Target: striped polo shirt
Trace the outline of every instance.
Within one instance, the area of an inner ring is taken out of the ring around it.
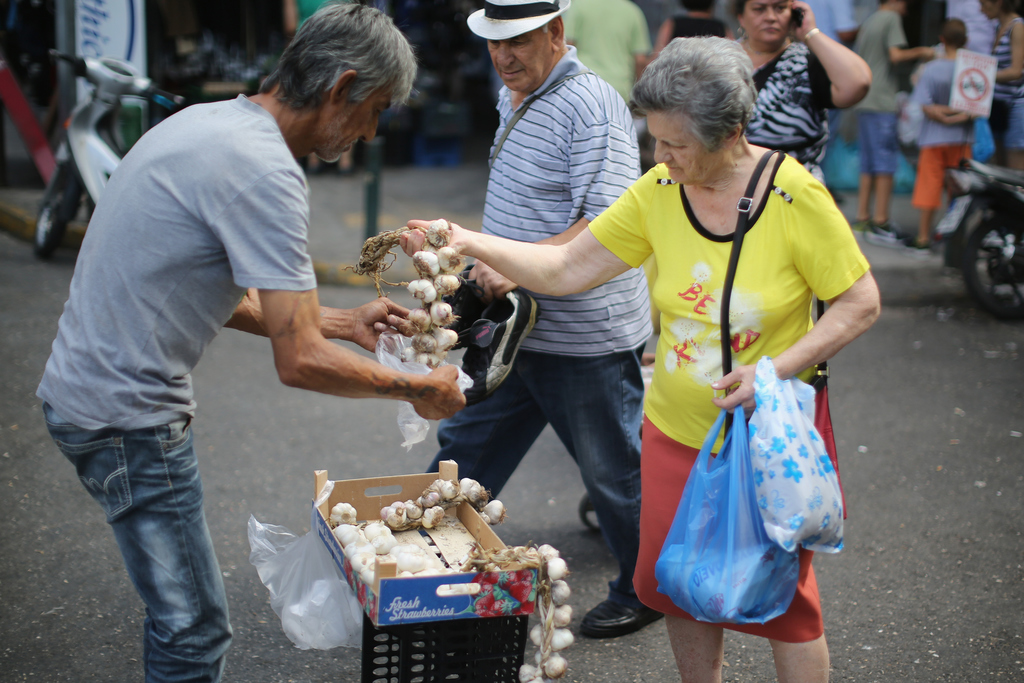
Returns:
[[[639,176],[639,154],[631,117],[621,96],[600,77],[590,73],[571,78],[533,102],[510,132],[496,158],[492,159],[482,225],[483,232],[519,241],[535,242],[559,234],[584,217],[591,221],[617,199]],[[646,280],[641,269],[633,269],[600,286],[578,294],[556,297],[532,293],[542,309],[536,325],[521,348],[534,351],[567,356],[593,356],[636,349],[652,335]],[[571,46],[538,91],[542,92],[552,83],[585,69]],[[494,139],[496,144],[513,114],[508,87],[502,87],[497,107],[501,119]]]

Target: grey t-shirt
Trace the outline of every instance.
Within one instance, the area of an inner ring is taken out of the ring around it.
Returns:
[[[896,95],[898,91],[898,78],[889,56],[889,48],[894,47],[904,47],[907,43],[900,14],[890,10],[878,10],[866,20],[859,30],[854,49],[866,61],[872,72],[872,82],[868,93],[863,100],[853,107],[857,110],[896,113]]]
[[[317,286],[307,250],[308,193],[304,177],[271,114],[241,96],[237,100],[189,107],[156,126],[133,147],[111,178],[94,213],[80,252],[68,299],[37,395],[67,420],[88,430],[110,426],[132,430],[161,424],[195,414],[190,372],[249,288],[306,291]]]
[[[912,100],[921,105],[949,105],[955,64],[953,59],[940,59],[924,65],[912,94]],[[921,148],[948,145],[961,145],[973,142],[973,122],[949,125],[924,117],[917,144]]]

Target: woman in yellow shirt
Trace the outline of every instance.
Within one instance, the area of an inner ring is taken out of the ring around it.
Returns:
[[[787,613],[762,625],[710,624],[696,621],[658,591],[653,569],[699,448],[720,409],[743,404],[748,413],[754,408],[754,365],[763,355],[772,357],[780,379],[798,375],[829,358],[871,326],[880,309],[878,290],[850,229],[825,188],[797,162],[787,156],[775,174],[764,172],[756,189],[729,307],[734,371],[722,377],[720,301],[741,198],[765,149],[748,144],[743,134],[756,98],[750,59],[735,42],[720,38],[675,39],[647,69],[632,92],[631,109],[646,118],[656,143],[656,166],[573,240],[560,246],[511,242],[454,227],[453,243],[525,288],[557,295],[586,290],[639,265],[651,254],[657,260],[657,278],[650,293],[662,317],[655,374],[645,405],[642,460],[641,548],[634,583],[643,603],[666,613],[670,639],[683,681],[720,681],[725,627],[769,638],[781,681],[828,681],[829,659],[810,551],[801,551],[801,572],[796,596]],[[815,325],[810,314],[814,294],[832,305]],[[422,244],[422,235],[415,231],[405,234],[403,247],[410,254]]]

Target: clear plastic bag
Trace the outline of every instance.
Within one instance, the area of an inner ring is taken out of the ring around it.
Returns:
[[[755,501],[745,421],[742,407],[738,406],[720,452],[712,461],[710,454],[728,413],[723,410],[707,436],[689,476],[674,520],[655,566],[658,590],[670,597],[675,604],[698,620],[711,623],[763,623],[784,613],[793,599],[799,575],[798,554],[785,551],[768,537]]]
[[[283,631],[298,648],[325,650],[341,646],[359,648],[362,644],[362,609],[354,593],[342,576],[326,548],[314,531],[299,537],[285,527],[260,523],[251,515],[248,524],[248,534],[251,550],[250,561],[256,568],[262,581],[271,593],[271,606],[281,619]]]
[[[421,363],[402,361],[402,352],[412,344],[409,338],[391,331],[385,331],[379,336],[376,348],[376,357],[381,364],[394,370],[405,373],[426,375],[432,371],[430,367]],[[405,441],[401,444],[408,450],[415,444],[424,440],[429,432],[429,421],[419,415],[410,402],[400,402],[398,413],[398,424]],[[473,380],[459,367],[457,384],[463,393],[473,386]]]
[[[786,550],[795,550],[798,545],[816,551],[835,553],[841,550],[843,543],[843,505],[838,476],[814,422],[815,412],[815,393],[812,387],[798,379],[779,380],[771,359],[765,356],[756,365],[755,386],[756,408],[749,423],[751,456],[757,499],[768,535]]]

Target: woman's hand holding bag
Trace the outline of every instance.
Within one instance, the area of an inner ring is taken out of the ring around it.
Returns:
[[[815,409],[815,393],[812,387],[797,379],[779,380],[770,357],[764,357],[756,364],[755,395],[757,406],[750,420],[750,449],[757,500],[767,534],[783,548],[794,552],[799,545],[811,550],[835,553],[841,550],[843,543],[843,514],[842,495],[837,474],[814,423]]]
[[[728,413],[722,411],[707,436],[687,482],[676,515],[655,567],[660,592],[669,596],[675,604],[698,620],[713,623],[763,623],[784,613],[793,599],[799,575],[798,553],[785,551],[768,537],[755,498],[747,431],[742,405],[735,409],[733,423],[716,458],[711,459],[711,451]]]

